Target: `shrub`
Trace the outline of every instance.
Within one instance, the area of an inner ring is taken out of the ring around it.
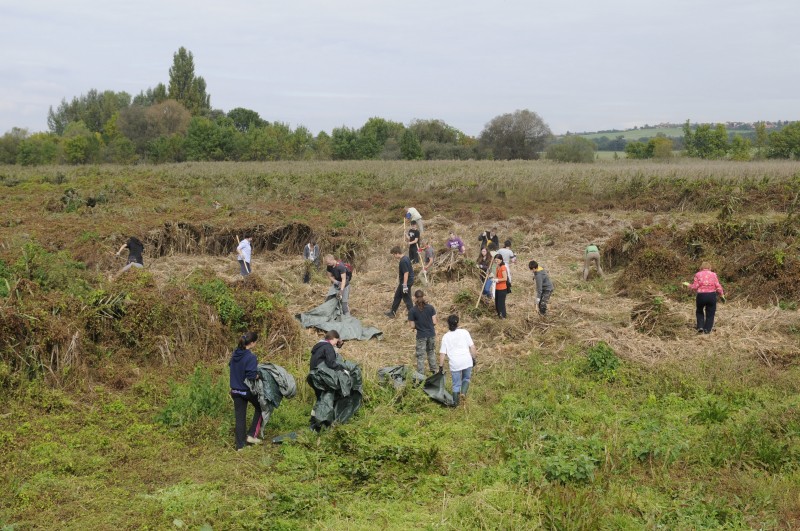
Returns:
[[[195,422],[202,417],[208,417],[214,419],[221,418],[229,412],[228,382],[225,376],[220,376],[215,383],[212,374],[201,367],[197,367],[187,384],[170,383],[170,398],[166,406],[157,416],[157,421],[167,426],[174,427],[181,427]]]
[[[546,154],[547,159],[559,162],[588,163],[594,162],[596,146],[593,142],[582,137],[573,135],[567,137],[560,143],[550,145],[547,149]]]
[[[585,372],[596,375],[608,381],[615,379],[616,375],[616,371],[619,365],[619,359],[613,349],[603,340],[594,345],[587,350]]]

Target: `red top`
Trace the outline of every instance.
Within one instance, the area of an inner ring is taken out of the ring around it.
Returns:
[[[711,293],[716,292],[723,296],[724,292],[716,274],[708,269],[703,269],[695,274],[693,283],[689,287],[698,293]]]
[[[507,283],[506,281],[508,276],[506,267],[504,263],[503,265],[498,266],[496,274],[496,278],[504,277],[504,280],[496,282],[496,290],[507,290]]]

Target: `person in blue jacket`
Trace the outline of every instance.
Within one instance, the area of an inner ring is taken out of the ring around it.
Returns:
[[[248,444],[261,444],[262,440],[256,436],[261,431],[262,412],[257,398],[249,389],[245,381],[258,379],[257,367],[258,363],[257,357],[250,350],[258,340],[257,332],[246,332],[241,336],[237,347],[234,351],[229,362],[230,374],[230,393],[234,403],[235,421],[235,441],[237,451],[243,449]],[[248,403],[252,404],[255,410],[249,431],[245,433],[247,408]]]

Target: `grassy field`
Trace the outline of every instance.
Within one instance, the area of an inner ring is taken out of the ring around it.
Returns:
[[[4,209],[0,213],[0,525],[5,529],[463,529],[794,529],[800,526],[800,322],[797,293],[800,163],[676,162],[602,161],[589,165],[514,162],[187,164],[169,166],[0,168]],[[494,225],[517,253],[507,321],[498,321],[487,303],[476,305],[479,286],[471,260],[462,261],[452,281],[440,269],[423,288],[441,317],[457,312],[477,343],[479,359],[466,407],[441,408],[412,386],[398,390],[379,385],[375,373],[382,366],[414,363],[414,336],[404,321],[385,318],[395,285],[397,264],[387,251],[401,242],[403,206],[416,206],[426,218],[426,235],[439,250],[451,229],[467,242],[469,260],[475,257],[478,232]],[[305,285],[300,248],[312,232],[324,248],[356,264],[351,301],[354,316],[384,332],[382,341],[346,342],[341,355],[362,365],[365,376],[365,404],[352,421],[317,435],[305,429],[314,398],[304,379],[317,331],[301,330],[292,316],[322,302],[329,283],[320,271]],[[285,366],[298,380],[299,396],[282,404],[266,428],[267,437],[298,430],[297,441],[234,451],[226,362],[243,329],[259,330],[258,358]],[[710,337],[695,334],[693,297],[679,289],[704,258],[714,261],[729,295]],[[535,313],[533,286],[525,264],[534,258],[548,269],[556,287],[546,319]],[[114,278],[122,262],[112,255],[131,233],[147,241],[146,269]],[[253,276],[242,282],[231,251],[237,236],[254,235]],[[606,254],[606,274],[582,281],[582,250],[594,241]]]

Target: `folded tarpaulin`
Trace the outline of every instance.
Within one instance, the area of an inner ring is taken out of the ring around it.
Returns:
[[[412,382],[416,385],[423,383],[425,380],[425,376],[415,370],[408,368],[404,365],[397,366],[390,366],[379,369],[377,373],[379,383],[386,383],[390,380],[395,389],[397,389],[405,385],[405,381],[410,377]]]
[[[374,327],[364,327],[359,320],[349,315],[342,315],[341,301],[333,296],[320,305],[307,312],[297,314],[296,318],[300,320],[302,326],[306,328],[313,327],[325,331],[336,330],[342,340],[368,340],[374,337],[381,340],[382,332]]]
[[[296,383],[292,375],[282,367],[269,363],[257,365],[258,379],[245,381],[251,391],[258,399],[262,414],[261,432],[257,436],[261,435],[274,410],[279,407],[283,398],[293,398],[296,393]]]
[[[363,396],[362,391],[363,385],[361,369],[357,364],[349,361],[344,361],[337,357],[338,362],[345,367],[347,371],[331,369],[323,362],[314,369],[310,371],[306,379],[308,384],[314,389],[317,399],[311,415],[312,428],[318,428],[336,423],[345,423],[354,415],[361,405]]]

